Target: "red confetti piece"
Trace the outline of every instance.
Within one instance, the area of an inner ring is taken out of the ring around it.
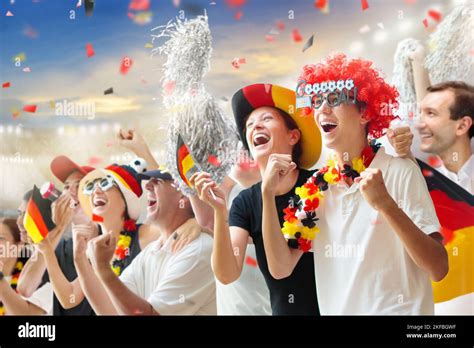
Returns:
[[[258,264],[257,263],[256,259],[253,258],[249,256],[247,256],[245,261],[247,265],[251,266],[252,267],[257,267]]]
[[[86,46],[86,51],[87,57],[92,57],[95,53],[93,48],[91,44],[89,43],[87,43]]]
[[[243,6],[246,2],[246,0],[225,0],[225,4],[226,3],[228,7],[233,8],[235,8]]]
[[[294,29],[292,32],[293,41],[296,42],[301,42],[303,40],[301,34],[300,34],[298,29]]]
[[[236,12],[234,17],[236,21],[237,20],[240,20],[242,18],[243,14],[243,12],[241,11],[237,11],[239,12]]]
[[[246,63],[246,59],[244,58],[234,58],[231,64],[232,64],[232,65],[235,69],[239,69],[241,64],[245,64]]]
[[[23,107],[23,111],[31,113],[35,113],[37,108],[37,105],[26,105]]]
[[[120,73],[124,75],[127,74],[133,63],[132,59],[131,58],[126,56],[122,58],[120,69]]]
[[[369,5],[367,0],[361,0],[361,4],[362,10],[365,10],[369,8]]]
[[[327,4],[327,0],[316,0],[314,4],[314,6],[320,10],[324,10]]]
[[[428,11],[428,15],[435,20],[435,21],[440,22],[442,18],[442,13],[436,10],[431,9],[431,10]]]
[[[441,159],[437,156],[429,156],[428,159],[428,164],[432,167],[436,168],[442,166],[443,163],[442,163]]]
[[[208,158],[208,163],[209,163],[214,166],[217,167],[219,167],[221,164],[217,157],[213,155],[209,155]]]
[[[88,161],[89,165],[94,166],[95,166],[99,165],[102,161],[102,159],[98,157],[93,156],[88,159]]]
[[[285,23],[282,21],[278,21],[277,20],[276,25],[279,31],[284,31],[285,29]]]
[[[301,116],[304,117],[306,117],[312,114],[312,111],[313,109],[309,107],[304,107],[301,112]]]
[[[2,84],[2,87],[5,88],[9,88],[10,86],[10,82],[6,82]]]
[[[427,169],[423,169],[422,172],[423,176],[425,177],[429,177],[433,176],[433,172]]]
[[[175,81],[167,81],[164,85],[164,93],[166,96],[170,96],[173,92],[176,84]]]
[[[269,42],[273,42],[275,40],[274,36],[270,35],[266,35],[265,38],[265,40]]]
[[[377,219],[372,219],[370,223],[372,224],[370,225],[378,225],[383,223],[381,220]]]
[[[423,19],[423,21],[422,21],[424,26],[426,27],[424,28],[428,28],[428,20],[427,19]]]
[[[103,222],[104,220],[104,218],[95,214],[93,214],[92,217],[92,221],[97,222]]]
[[[129,10],[140,11],[148,11],[150,7],[150,0],[132,0],[129,5]]]

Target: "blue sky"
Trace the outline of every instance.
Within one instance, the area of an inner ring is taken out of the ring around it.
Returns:
[[[247,0],[245,5],[238,9],[229,9],[224,0],[206,1],[181,1],[181,8],[176,8],[171,0],[151,0],[152,22],[143,26],[135,24],[127,15],[130,0],[96,0],[94,14],[86,18],[83,7],[76,8],[77,0],[14,0],[0,0],[0,78],[2,83],[11,82],[11,87],[0,89],[0,197],[15,197],[33,182],[40,183],[44,178],[52,179],[48,167],[52,157],[59,152],[70,156],[80,163],[87,163],[93,157],[99,157],[105,163],[127,156],[127,152],[120,148],[106,146],[114,136],[113,131],[121,126],[135,128],[145,136],[159,160],[163,160],[169,116],[161,106],[161,71],[163,57],[150,58],[150,49],[144,46],[151,41],[150,30],[176,17],[183,7],[187,18],[193,18],[188,6],[206,8],[213,37],[213,48],[210,71],[205,79],[206,87],[216,98],[231,120],[230,102],[221,101],[224,96],[228,101],[239,88],[249,84],[263,82],[274,83],[293,88],[303,65],[316,62],[335,51],[346,52],[349,56],[371,59],[389,80],[393,69],[393,57],[398,42],[409,37],[415,38],[426,44],[434,25],[431,20],[428,30],[422,23],[429,9],[436,9],[446,15],[459,0],[368,0],[369,9],[362,11],[359,0],[329,0],[330,11],[326,15],[314,7],[314,0]],[[64,101],[95,104],[95,118],[56,116],[51,106]],[[18,156],[34,160],[34,170],[3,161],[3,156]],[[133,58],[133,64],[126,76],[119,73],[120,61],[125,55]],[[274,36],[274,42],[267,42],[264,36],[277,29],[275,23],[279,20],[285,24],[285,29]],[[38,105],[35,114],[22,112],[15,120],[11,114],[29,104]],[[25,53],[26,59],[19,68],[15,66],[12,58],[21,52]],[[302,46],[313,33],[315,45],[303,53]],[[235,70],[231,64],[233,58],[245,58],[247,62]],[[303,42],[293,42],[291,32],[297,28],[303,37]],[[26,37],[24,30],[30,26],[39,34],[37,38]],[[87,59],[85,45],[91,43],[96,55]],[[110,87],[114,87],[114,94],[104,96],[103,91]],[[244,14],[239,21],[233,17],[239,9]],[[11,177],[17,178],[15,185],[6,184]],[[71,9],[75,11],[75,20],[69,18]],[[15,16],[6,18],[6,11],[11,11]],[[289,18],[289,11],[293,11],[294,18]],[[31,72],[24,72],[23,68],[30,68]]]

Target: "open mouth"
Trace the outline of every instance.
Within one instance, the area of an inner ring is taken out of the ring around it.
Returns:
[[[267,135],[263,133],[255,133],[253,137],[253,145],[256,147],[267,144],[270,140],[270,137]]]
[[[336,127],[337,129],[337,124],[333,122],[328,121],[324,121],[320,123],[322,130],[323,128],[324,133],[331,133]]]
[[[155,200],[149,199],[148,202],[148,207],[152,207],[156,205],[157,201]]]
[[[103,198],[97,197],[95,199],[94,197],[93,204],[94,208],[102,207],[106,205],[107,204],[107,200]]]
[[[423,139],[427,139],[432,137],[434,135],[427,133],[420,133],[420,138]]]

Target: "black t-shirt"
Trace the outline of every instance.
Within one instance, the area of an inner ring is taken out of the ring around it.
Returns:
[[[317,302],[314,265],[313,252],[304,253],[290,276],[280,280],[273,278],[269,271],[263,242],[262,227],[262,205],[261,182],[241,192],[234,200],[229,215],[229,226],[239,227],[248,231],[255,245],[258,264],[269,289],[273,315],[319,315],[319,310]],[[283,209],[288,206],[290,197],[294,196],[294,189],[304,184],[313,172],[300,169],[296,185],[287,193],[281,196],[277,196],[275,199],[280,225],[283,226]]]
[[[77,274],[74,263],[73,254],[73,238],[62,239],[59,243],[55,251],[58,263],[67,280],[71,282],[77,278]],[[64,316],[69,316],[78,315],[82,316],[95,315],[95,314],[86,297],[82,301],[80,304],[69,309],[64,309],[55,294],[53,296],[53,315]],[[131,234],[132,240],[130,246],[130,256],[125,260],[124,269],[132,262],[135,257],[139,254],[141,250],[139,242],[139,235],[138,231],[141,224],[137,224],[137,228],[136,233]],[[43,278],[43,283],[48,282],[49,280],[48,272],[45,272]]]

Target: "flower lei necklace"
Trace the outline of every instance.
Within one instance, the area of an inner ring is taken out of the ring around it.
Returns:
[[[369,144],[362,152],[361,156],[352,160],[352,167],[346,163],[341,170],[334,158],[329,158],[327,165],[313,174],[304,185],[295,189],[295,196],[290,198],[288,207],[283,210],[284,214],[284,222],[281,231],[287,240],[290,247],[307,252],[312,248],[312,241],[320,231],[315,222],[319,220],[316,216],[316,211],[324,197],[323,191],[327,190],[329,186],[336,184],[342,180],[347,178],[356,179],[370,164],[381,145],[372,140]]]
[[[23,259],[18,259],[15,265],[15,267],[11,275],[11,279],[10,279],[9,283],[12,289],[16,291],[17,286],[19,277],[22,270],[25,262],[27,261]],[[0,300],[0,315],[5,315],[5,309],[2,302]]]
[[[111,264],[112,271],[118,276],[122,273],[126,260],[130,254],[130,247],[132,240],[132,234],[136,232],[136,225],[135,221],[131,219],[127,219],[124,223],[124,230],[120,234]]]

